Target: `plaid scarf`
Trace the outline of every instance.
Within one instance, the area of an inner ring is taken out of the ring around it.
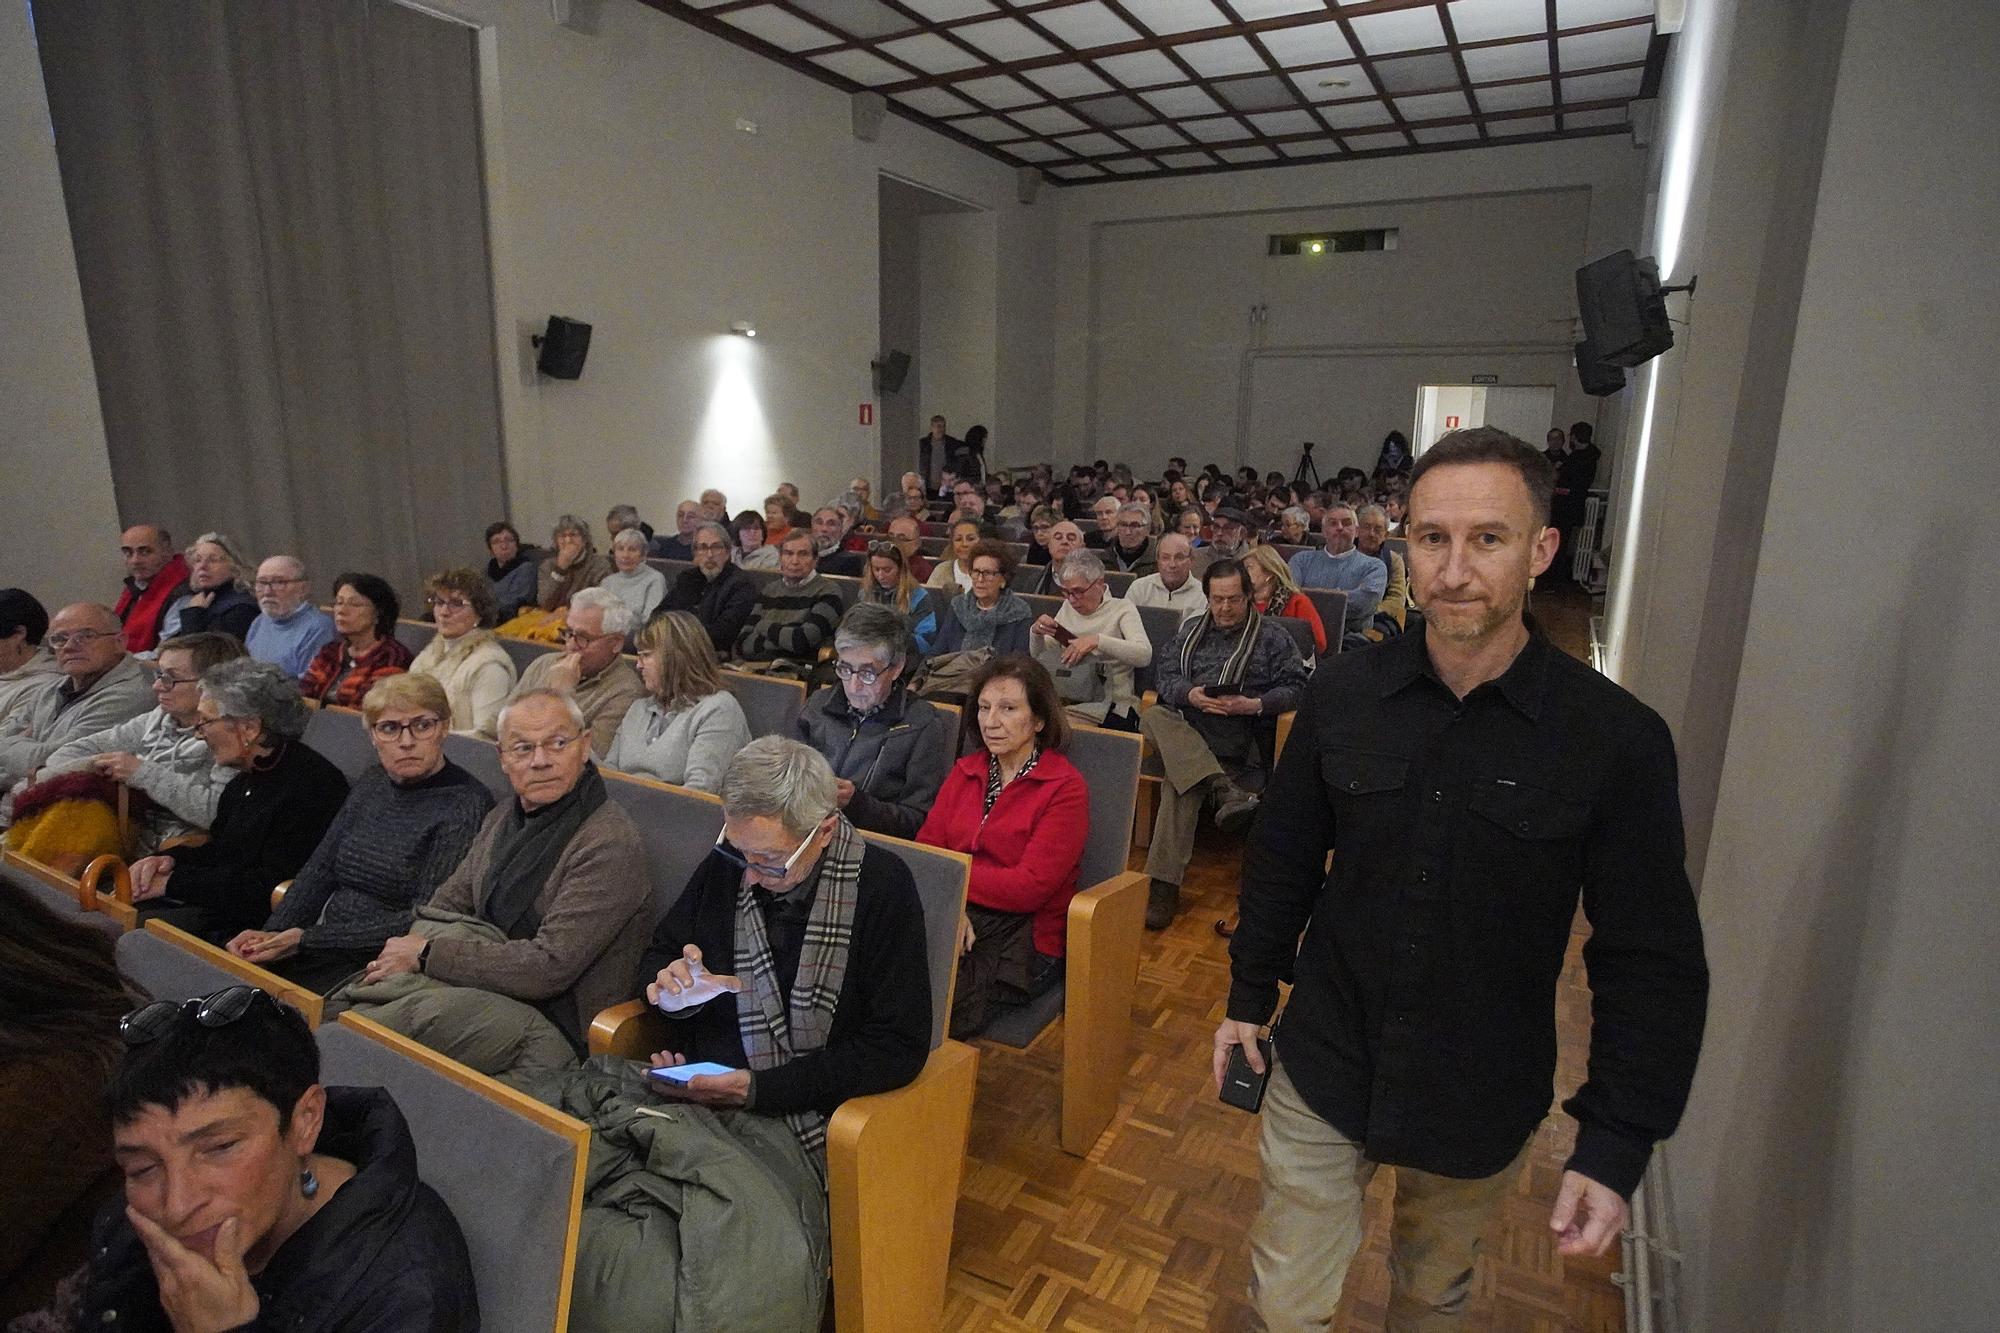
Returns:
[[[853,930],[859,872],[865,845],[843,814],[820,861],[816,897],[809,916],[788,1008],[784,1001],[761,911],[749,883],[739,882],[735,938],[738,975],[745,985],[736,1005],[741,1043],[752,1071],[773,1068],[825,1045],[842,987]],[[808,1109],[784,1117],[805,1148],[824,1184],[825,1117]]]
[[[1217,684],[1240,684],[1249,662],[1260,632],[1262,616],[1253,605],[1247,612],[1244,623],[1237,640],[1223,664]],[[1193,680],[1192,659],[1201,639],[1214,628],[1210,613],[1204,610],[1186,622],[1193,627],[1187,634],[1181,648],[1179,666],[1184,678]]]

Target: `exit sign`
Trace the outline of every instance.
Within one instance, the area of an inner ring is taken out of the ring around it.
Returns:
[[[1476,385],[1496,384],[1500,381],[1498,374],[1473,374],[1470,381]]]

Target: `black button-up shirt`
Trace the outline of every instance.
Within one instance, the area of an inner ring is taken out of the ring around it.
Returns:
[[[1493,1174],[1511,1162],[1548,1110],[1556,1059],[1554,1000],[1579,893],[1593,932],[1583,951],[1594,1000],[1588,1082],[1564,1106],[1581,1124],[1569,1167],[1629,1196],[1655,1141],[1673,1132],[1686,1100],[1704,1022],[1707,980],[1699,922],[1686,874],[1673,741],[1660,717],[1616,685],[1556,649],[1531,624],[1531,640],[1504,674],[1457,699],[1432,670],[1422,629],[1368,650],[1323,659],[1268,790],[1243,863],[1240,924],[1232,940],[1231,1019],[1268,1021],[1282,980],[1297,981],[1276,1045],[1306,1105],[1378,1160],[1465,1179]]]

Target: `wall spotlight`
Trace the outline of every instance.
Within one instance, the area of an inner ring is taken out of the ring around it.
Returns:
[[[1306,243],[1305,248],[1306,252],[1313,255],[1318,255],[1324,253],[1326,243],[1322,240],[1312,240]]]
[[[751,322],[746,320],[733,321],[730,327],[731,333],[749,338],[757,337],[757,330]]]

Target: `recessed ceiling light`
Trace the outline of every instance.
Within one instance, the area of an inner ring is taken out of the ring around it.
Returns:
[[[1344,88],[1351,86],[1351,79],[1342,77],[1332,77],[1319,80],[1318,87],[1326,89]]]

